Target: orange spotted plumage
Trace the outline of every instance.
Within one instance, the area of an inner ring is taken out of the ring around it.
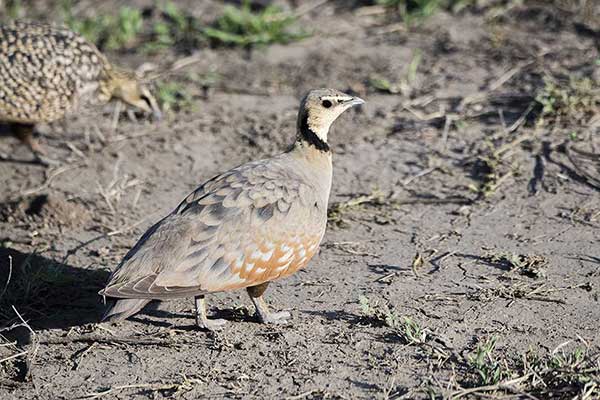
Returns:
[[[355,105],[362,104],[362,100],[331,89],[321,89],[310,92],[303,100],[298,117],[297,140],[290,150],[273,158],[247,163],[209,180],[193,192],[171,213],[151,227],[131,250],[113,273],[102,295],[118,299],[111,306],[105,316],[104,320],[121,320],[133,315],[152,299],[166,299],[192,296],[196,298],[197,325],[209,329],[220,325],[225,321],[208,319],[205,312],[204,295],[208,293],[247,288],[261,322],[282,322],[290,313],[270,313],[262,297],[269,281],[288,276],[305,267],[317,251],[325,230],[327,219],[327,208],[332,176],[331,154],[327,141],[328,128],[342,112]]]

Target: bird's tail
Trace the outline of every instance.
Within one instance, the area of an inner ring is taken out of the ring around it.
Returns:
[[[118,300],[113,300],[109,305],[102,319],[103,322],[110,322],[121,321],[128,318],[136,313],[142,309],[151,300],[147,299],[120,299]]]

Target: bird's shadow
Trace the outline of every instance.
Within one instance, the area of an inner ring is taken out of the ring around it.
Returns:
[[[0,247],[0,330],[9,331],[11,326],[23,325],[23,319],[33,330],[56,329],[64,329],[99,321],[104,308],[98,293],[107,280],[109,272],[105,270],[85,269],[61,263],[34,253],[24,253],[11,248]]]
[[[175,313],[159,309],[160,301],[153,301],[143,308],[141,312],[129,318],[129,320],[161,328],[172,328],[175,321],[177,324],[177,329],[185,331],[194,331],[199,329],[195,322],[195,315],[193,312],[189,313]],[[223,319],[230,323],[241,322],[259,322],[257,318],[253,313],[242,307],[232,308],[222,308],[210,307],[208,311],[208,317],[211,319]],[[186,320],[185,325],[179,325],[180,320]]]

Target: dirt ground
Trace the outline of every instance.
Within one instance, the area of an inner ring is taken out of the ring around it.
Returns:
[[[456,13],[441,11],[411,29],[364,2],[329,1],[301,14],[300,24],[314,35],[301,41],[252,50],[206,46],[198,49],[198,63],[162,79],[183,81],[192,91],[193,107],[171,113],[161,122],[114,116],[114,103],[70,116],[65,123],[40,127],[40,141],[61,165],[45,168],[31,163],[28,150],[9,137],[0,137],[0,334],[0,399],[321,398],[555,398],[600,399],[600,124],[597,89],[588,109],[545,112],[540,103],[540,93],[550,94],[546,76],[568,85],[570,76],[600,81],[600,28],[575,11],[534,2],[469,7]],[[209,296],[209,312],[231,322],[222,330],[213,334],[195,330],[192,299],[153,304],[128,321],[111,325],[97,324],[104,308],[97,294],[111,271],[146,228],[177,205],[186,194],[211,176],[241,163],[283,151],[293,141],[298,103],[303,93],[315,87],[333,87],[361,95],[368,104],[339,118],[329,136],[335,159],[329,226],[319,252],[305,270],[271,285],[266,297],[274,308],[290,310],[294,320],[285,326],[258,325],[245,291]],[[536,381],[525,357],[576,359],[559,367],[554,377],[571,367],[571,379]],[[136,52],[107,52],[111,61],[133,68],[146,61],[163,67],[187,55],[172,51],[148,57]],[[223,8],[219,1],[176,3],[208,21]],[[185,77],[216,71],[222,78],[206,92]],[[99,8],[109,10],[122,2],[105,0]]]

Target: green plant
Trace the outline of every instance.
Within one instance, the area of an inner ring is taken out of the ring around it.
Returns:
[[[418,69],[422,59],[421,49],[416,49],[407,69],[405,76],[396,82],[392,82],[386,78],[375,74],[368,79],[368,84],[376,90],[392,94],[400,93],[409,97],[416,87]]]
[[[413,320],[409,317],[404,317],[399,325],[401,336],[407,344],[422,344],[426,342],[428,338],[427,329],[423,329],[417,322]]]
[[[562,120],[585,125],[597,112],[600,107],[600,86],[590,78],[579,78],[571,76],[568,80],[559,80],[546,75],[543,79],[544,85],[536,97],[536,101],[541,107],[540,115],[537,121],[538,125],[543,125],[548,122],[554,122]]]
[[[546,268],[548,265],[548,261],[545,257],[538,255],[526,255],[509,252],[503,252],[499,253],[486,254],[482,259],[490,263],[509,270],[534,278],[546,277]]]
[[[190,48],[197,47],[199,43],[203,40],[203,33],[198,20],[192,16],[184,12],[173,3],[169,1],[161,8],[161,19],[154,24],[152,31],[152,37],[150,41],[143,46],[145,51],[152,52],[175,46],[186,48]]]
[[[0,6],[1,10],[6,16],[9,19],[17,19],[22,17],[25,11],[22,4],[22,0],[7,0],[4,6],[1,5],[2,4],[0,1]]]
[[[477,374],[479,380],[477,385],[495,385],[506,375],[500,363],[492,356],[496,346],[496,337],[492,337],[483,343],[478,344],[474,354],[468,356],[467,359],[468,364],[473,371]]]
[[[138,9],[131,8],[126,6],[121,7],[117,15],[101,15],[79,19],[72,14],[71,1],[64,1],[63,6],[64,18],[67,25],[73,30],[81,34],[96,45],[101,49],[118,50],[132,46],[136,41],[143,28],[143,21],[141,13]]]
[[[420,22],[441,10],[445,9],[457,12],[463,8],[474,2],[474,0],[376,0],[376,3],[383,6],[397,11],[405,22],[409,25]]]
[[[376,301],[373,304],[366,296],[362,295],[359,298],[359,304],[362,314],[372,320],[386,326],[393,328],[403,341],[407,344],[422,344],[426,342],[428,338],[428,330],[423,328],[415,321],[409,317],[399,317],[387,304]]]
[[[376,301],[373,304],[366,296],[362,295],[359,298],[359,305],[361,309],[362,314],[366,317],[381,324],[395,329],[398,325],[399,317],[391,310],[387,304]]]
[[[264,10],[255,13],[251,10],[249,1],[244,1],[241,7],[226,6],[223,15],[217,19],[214,27],[204,28],[204,35],[219,44],[248,47],[253,46],[266,45],[276,43],[287,43],[298,40],[309,36],[304,32],[299,31],[295,32],[288,30],[289,25],[295,22],[296,17],[281,11],[276,6],[268,6]]]
[[[185,109],[191,109],[193,105],[193,100],[191,94],[187,91],[183,85],[177,82],[166,82],[157,84],[157,98],[162,110],[165,112],[174,111],[181,111]]]
[[[473,354],[466,358],[466,367],[457,380],[465,384],[470,388],[457,390],[450,397],[454,399],[463,398],[468,394],[480,393],[481,397],[501,398],[503,394],[514,394],[516,389],[527,398],[552,399],[556,398],[590,400],[600,398],[600,361],[599,354],[590,354],[586,347],[579,346],[570,351],[565,349],[572,341],[562,343],[550,354],[541,354],[533,348],[519,356],[509,355],[504,351],[495,356],[496,339],[493,337],[479,344]],[[493,396],[485,396],[486,392]]]

